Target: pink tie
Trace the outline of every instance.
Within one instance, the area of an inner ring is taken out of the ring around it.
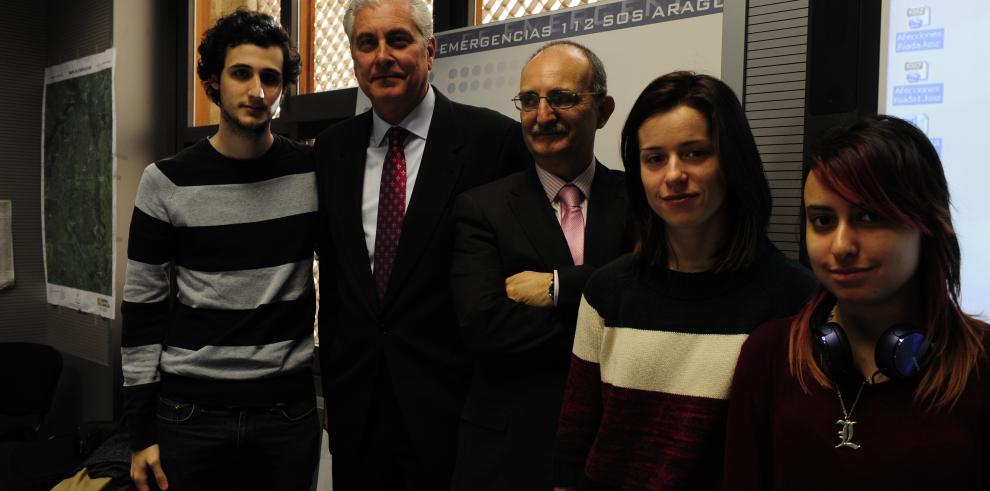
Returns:
[[[388,146],[381,178],[374,253],[374,277],[380,299],[384,297],[396,255],[405,213],[406,185],[406,163],[403,148],[405,138],[408,134],[407,130],[397,126],[389,129],[387,134]]]
[[[572,184],[568,184],[561,188],[557,197],[562,206],[560,223],[572,257],[574,265],[583,265],[584,233],[585,224],[581,209],[581,204],[585,198],[581,190]]]

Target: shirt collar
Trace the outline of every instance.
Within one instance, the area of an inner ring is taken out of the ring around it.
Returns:
[[[590,196],[590,191],[594,176],[596,167],[594,158],[586,169],[574,179],[570,182],[566,181],[542,168],[536,163],[536,171],[541,184],[547,196],[548,200],[552,202],[556,200],[557,195],[562,187],[568,184],[572,184],[579,188],[587,200]]]
[[[429,85],[427,94],[419,104],[396,126],[400,126],[421,139],[426,140],[434,111],[436,97],[432,87]],[[385,139],[387,131],[393,126],[381,118],[372,110],[373,125],[371,141],[376,148],[386,144]]]

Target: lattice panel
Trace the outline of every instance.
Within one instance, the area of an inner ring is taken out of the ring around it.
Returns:
[[[272,16],[276,21],[280,21],[281,5],[281,0],[206,0],[208,4],[211,13],[210,26],[220,17],[231,13],[237,9],[242,7],[247,9],[261,12]],[[205,0],[197,0],[197,4],[201,4]]]
[[[315,11],[313,28],[314,88],[316,92],[352,87],[357,85],[349,49],[349,44],[345,34],[342,22],[346,0],[316,0],[314,7]],[[425,1],[432,12],[432,0]]]
[[[343,28],[342,21],[346,0],[315,0],[313,39],[314,75],[313,73],[314,91],[324,91],[357,86],[357,82],[354,76],[348,41]]]
[[[599,0],[477,0],[481,10],[481,24],[486,24],[514,18],[567,8],[595,3]]]
[[[262,12],[271,16],[277,21],[280,21],[281,5],[281,0],[258,0],[252,3],[256,4],[255,10]]]

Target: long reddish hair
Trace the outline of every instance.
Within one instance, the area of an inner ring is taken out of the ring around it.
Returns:
[[[850,203],[875,212],[900,225],[919,230],[921,235],[921,248],[918,269],[914,274],[919,283],[924,312],[923,324],[926,337],[931,343],[926,367],[915,393],[915,403],[924,403],[929,410],[950,409],[960,397],[984,352],[983,337],[988,327],[985,323],[962,312],[959,303],[960,279],[960,248],[951,220],[949,190],[938,154],[926,136],[911,124],[892,116],[873,116],[828,135],[812,156],[809,168],[824,185]],[[815,359],[811,329],[816,313],[823,303],[832,301],[831,294],[822,287],[809,301],[792,323],[790,331],[789,367],[804,391],[808,393],[813,382],[830,388],[831,382]]]

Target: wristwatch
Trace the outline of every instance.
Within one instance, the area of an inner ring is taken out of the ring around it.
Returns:
[[[555,285],[555,276],[552,272],[551,275],[548,290],[548,295],[549,299],[550,299],[552,303],[554,299]]]

